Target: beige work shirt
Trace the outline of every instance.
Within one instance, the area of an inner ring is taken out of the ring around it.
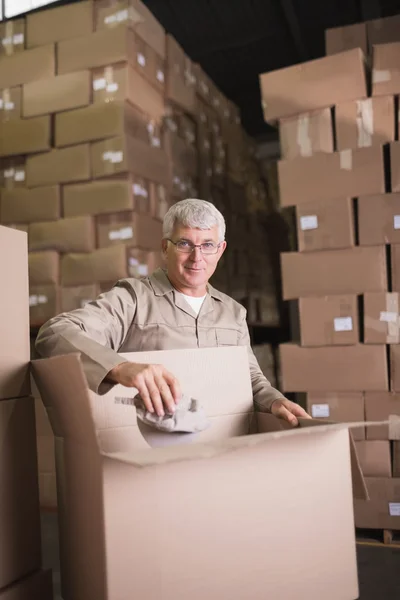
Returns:
[[[246,319],[246,310],[230,297],[208,286],[207,295],[197,316],[183,296],[173,288],[164,270],[158,269],[149,277],[141,280],[132,278],[119,281],[110,291],[102,294],[94,301],[88,303],[82,308],[54,317],[40,329],[36,342],[36,349],[42,357],[79,352],[90,389],[99,394],[107,392],[113,385],[104,380],[110,370],[126,360],[117,353],[243,345],[248,347],[249,363],[255,407],[260,411],[268,412],[273,401],[284,396],[274,389],[261,371],[250,345],[250,339]]]

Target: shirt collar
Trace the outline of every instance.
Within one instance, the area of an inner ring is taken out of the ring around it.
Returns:
[[[175,290],[167,276],[166,270],[162,268],[157,268],[150,277],[149,280],[155,295],[158,296],[163,296]],[[207,291],[210,296],[218,300],[223,302],[225,300],[224,295],[209,284],[207,286]]]

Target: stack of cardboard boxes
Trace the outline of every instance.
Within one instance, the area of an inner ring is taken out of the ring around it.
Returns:
[[[34,401],[30,396],[29,373],[30,348],[29,340],[28,271],[28,254],[26,234],[0,225],[0,274],[3,284],[0,302],[0,334],[2,342],[0,352],[0,554],[0,599],[30,600],[34,598],[52,599],[52,571],[42,571],[40,516],[37,468],[36,461],[37,457]]]
[[[257,163],[251,156],[252,145],[242,130],[238,110],[216,87],[197,65],[193,64],[176,41],[162,27],[140,0],[87,0],[74,4],[42,11],[8,23],[2,34],[7,51],[0,59],[0,118],[1,223],[29,231],[31,325],[38,326],[55,314],[79,307],[120,278],[145,275],[160,265],[160,244],[163,217],[171,204],[185,197],[202,197],[215,203],[224,213],[233,230],[232,240],[249,238],[250,233],[241,216],[266,205]],[[230,280],[238,294],[236,277],[243,277],[229,252],[214,281],[225,291],[230,291]],[[244,176],[249,160],[255,164],[248,187]],[[244,293],[248,295],[249,281],[244,277]],[[272,283],[266,289],[272,296]]]
[[[372,86],[362,51],[358,48],[338,52],[321,59],[261,76],[265,120],[278,122],[282,149],[282,159],[278,165],[281,206],[294,207],[297,226],[298,252],[282,253],[283,298],[296,303],[295,342],[281,346],[281,365],[284,392],[307,392],[307,406],[312,416],[339,421],[387,420],[393,415],[400,415],[399,347],[400,323],[399,299],[400,285],[400,244],[399,143],[397,139],[397,106],[400,83],[396,66],[400,57],[400,43],[374,46],[372,58]],[[400,529],[400,502],[399,441],[399,431],[394,427],[372,428],[356,430],[355,434],[371,500],[356,502],[356,523],[359,527]]]

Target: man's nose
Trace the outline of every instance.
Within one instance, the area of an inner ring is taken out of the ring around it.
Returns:
[[[201,250],[201,247],[197,246],[194,246],[190,256],[191,256],[192,260],[196,259],[197,260],[202,259],[203,257]]]

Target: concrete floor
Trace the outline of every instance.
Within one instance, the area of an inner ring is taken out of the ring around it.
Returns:
[[[400,596],[400,546],[394,547],[380,545],[358,544],[357,549],[359,572],[360,594],[359,600],[398,600]],[[57,522],[57,514],[50,512],[42,512],[42,521],[43,561],[45,568],[53,568],[54,600],[61,600],[59,556]]]

